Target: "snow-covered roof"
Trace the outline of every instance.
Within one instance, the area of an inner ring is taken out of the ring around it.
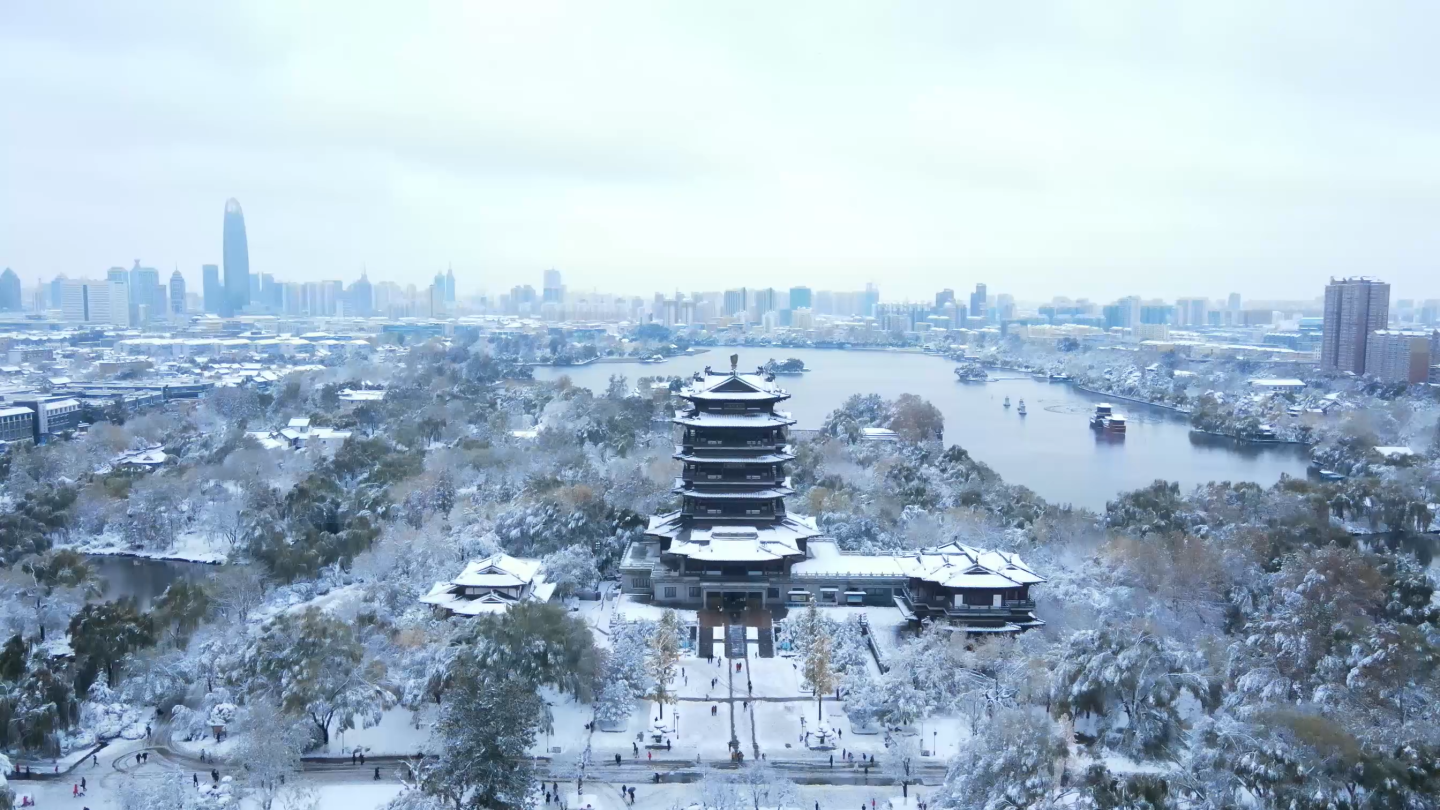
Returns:
[[[525,584],[534,579],[538,573],[541,565],[540,560],[516,558],[501,553],[479,560],[471,561],[452,582],[457,585],[476,587],[513,587]]]
[[[789,398],[789,393],[760,374],[749,374],[731,373],[717,374],[713,373],[693,381],[680,392],[680,396],[693,400],[702,400],[777,401]]]
[[[768,527],[715,525],[707,528],[691,530],[686,540],[673,543],[669,552],[702,562],[763,562],[803,556],[804,552],[799,549],[797,539],[793,533],[768,531]]]
[[[1416,454],[1414,450],[1406,446],[1378,446],[1373,449],[1379,454],[1386,458],[1391,459],[1412,456]]]
[[[112,464],[119,465],[123,464],[146,467],[156,467],[164,464],[169,457],[164,451],[161,445],[157,444],[146,448],[119,454],[112,460]]]
[[[793,577],[829,578],[851,576],[906,577],[934,583],[947,588],[1006,589],[1047,581],[1032,570],[1017,554],[979,549],[956,543],[905,554],[852,555],[839,553],[832,542],[814,541],[809,544],[810,558],[795,564],[791,570]]]
[[[553,596],[557,584],[548,582],[540,572],[541,564],[539,560],[512,557],[504,554],[497,554],[486,558],[470,562],[458,577],[451,581],[436,583],[419,601],[462,615],[474,615],[503,612],[512,605],[523,601],[546,602]]]
[[[685,453],[683,446],[676,446],[676,451],[673,458],[685,462],[697,462],[743,464],[771,464],[787,462],[794,459],[794,454],[787,452],[772,452],[754,456],[736,456],[706,455],[702,453]]]
[[[700,427],[716,427],[761,428],[795,425],[795,420],[786,412],[740,414],[727,414],[704,412],[689,413],[678,410],[673,421],[677,424]]]
[[[1264,388],[1304,388],[1307,384],[1302,380],[1291,378],[1256,378],[1248,381],[1248,384],[1253,387]]]
[[[804,557],[798,542],[819,535],[814,519],[806,516],[788,514],[773,522],[759,525],[738,525],[721,522],[707,522],[700,518],[688,523],[679,511],[651,516],[646,532],[650,536],[666,538],[672,541],[667,553],[705,561],[758,561]]]
[[[790,496],[794,491],[788,485],[788,478],[783,486],[775,486],[762,489],[754,489],[741,486],[721,487],[687,488],[683,479],[677,477],[674,481],[674,491],[681,492],[687,497],[704,500],[768,500]]]

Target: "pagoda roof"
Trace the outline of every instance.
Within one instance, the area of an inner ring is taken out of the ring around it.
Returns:
[[[761,374],[743,374],[736,372],[706,375],[693,380],[690,385],[680,391],[679,395],[685,398],[695,400],[726,401],[777,401],[789,398],[789,393]]]
[[[766,500],[787,497],[795,491],[788,486],[788,477],[784,486],[770,486],[763,489],[745,488],[732,485],[720,485],[701,489],[686,488],[683,479],[677,477],[674,481],[674,491],[689,497],[705,500]]]
[[[677,445],[673,458],[685,462],[711,463],[752,464],[771,464],[788,462],[796,458],[792,453],[768,451],[762,454],[753,456],[719,455],[705,455],[694,452],[685,452],[683,445]],[[726,453],[734,452],[726,449]]]
[[[687,523],[678,511],[670,514],[652,516],[646,534],[672,539],[668,553],[700,561],[723,562],[763,562],[790,558],[803,559],[805,553],[799,546],[800,541],[820,534],[812,518],[790,514],[772,523],[754,525],[696,521]]]
[[[672,421],[677,424],[698,427],[735,428],[753,428],[780,427],[793,425],[797,422],[785,412],[739,414],[728,414],[705,412],[697,412],[689,413],[677,411]]]

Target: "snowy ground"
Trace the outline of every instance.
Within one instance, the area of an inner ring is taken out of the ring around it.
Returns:
[[[357,728],[333,734],[328,745],[310,754],[314,756],[347,757],[357,748],[369,756],[412,756],[418,753],[431,753],[432,749],[430,742],[438,711],[431,705],[417,715],[406,708],[394,708],[383,713],[379,724],[369,728]]]
[[[16,807],[23,796],[31,796],[40,809],[60,807],[79,809],[86,806],[92,810],[121,810],[119,789],[123,779],[156,777],[130,777],[117,774],[115,779],[92,779],[87,775],[87,791],[81,798],[72,796],[73,782],[11,783],[16,790]],[[383,782],[378,784],[314,784],[319,802],[315,810],[377,810],[403,789],[399,783]],[[258,810],[258,803],[248,800],[238,804],[238,810]],[[76,783],[82,775],[76,774]]]
[[[218,564],[227,561],[228,551],[223,539],[209,533],[198,531],[189,531],[178,535],[174,546],[167,550],[137,550],[130,547],[117,533],[109,532],[96,536],[84,537],[64,546],[85,554],[130,556],[151,559]]]

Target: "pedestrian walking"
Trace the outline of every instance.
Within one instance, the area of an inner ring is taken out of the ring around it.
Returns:
[[[98,757],[92,754],[92,767],[98,766]]]
[[[621,755],[617,753],[615,756],[615,763],[618,768],[621,764]]]
[[[82,793],[86,791],[87,789],[86,779],[83,776],[80,783]]]
[[[213,781],[218,784],[219,776],[218,769],[212,769],[211,773]]]
[[[79,798],[79,787],[78,783],[72,785],[72,798]]]
[[[634,804],[635,800],[635,787],[631,786],[629,790],[629,798],[632,805]]]
[[[635,754],[638,755],[638,744],[634,742],[632,742],[632,747],[634,751]]]
[[[194,787],[198,788],[198,773],[192,773],[192,780]]]
[[[833,769],[834,763],[834,758],[832,753],[829,757],[829,767]]]
[[[647,751],[647,761],[652,762],[653,762],[653,752],[651,751]]]
[[[364,767],[365,764],[365,755],[362,749],[359,753],[359,764]]]
[[[380,781],[381,779],[380,773],[380,769],[377,765],[374,769],[374,777],[373,781]]]
[[[352,767],[356,765],[357,761],[357,757],[358,751],[352,749]]]

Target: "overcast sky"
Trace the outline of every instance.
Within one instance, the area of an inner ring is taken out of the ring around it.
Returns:
[[[544,267],[559,267],[569,287],[640,294],[744,285],[856,288],[875,280],[886,299],[919,298],[982,281],[1019,297],[1153,295],[1314,297],[1330,274],[1372,274],[1393,282],[1396,297],[1440,297],[1440,47],[1440,7],[1431,2],[957,2],[504,2],[69,2],[9,0],[0,5],[0,260],[24,278],[95,275],[135,259],[198,280],[200,264],[220,261],[224,200],[238,197],[247,215],[252,270],[291,280],[354,279],[364,264],[373,280],[420,281],[453,262],[462,293],[539,282]]]

